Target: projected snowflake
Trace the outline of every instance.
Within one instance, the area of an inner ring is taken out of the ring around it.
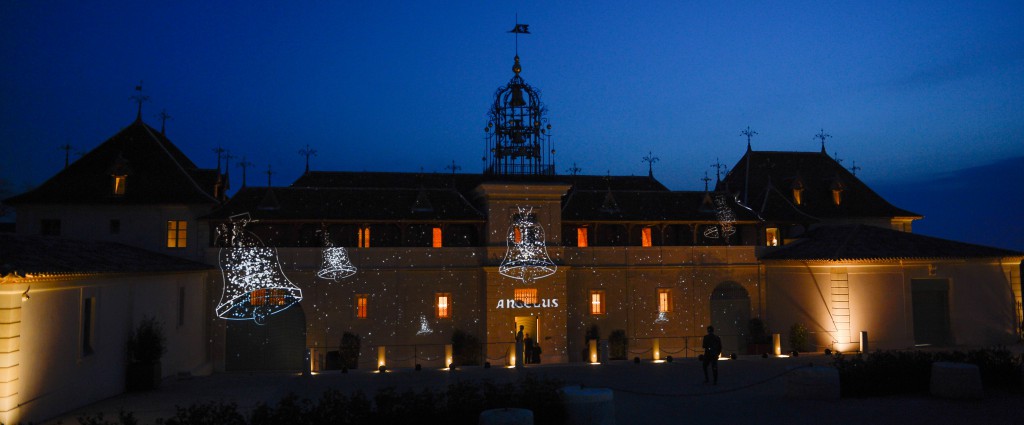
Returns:
[[[218,227],[218,240],[229,245],[219,251],[219,261],[224,283],[222,297],[215,310],[218,317],[229,320],[251,320],[260,325],[264,324],[269,316],[283,311],[302,300],[302,290],[288,280],[282,270],[276,249],[264,246],[258,237],[244,228],[252,221],[246,213],[238,216],[233,216],[230,230],[225,226]]]
[[[550,258],[547,251],[544,230],[536,221],[536,217],[531,208],[519,208],[518,214],[514,215],[508,232],[507,241],[508,250],[499,268],[499,274],[528,283],[534,280],[546,277],[555,273],[557,267]]]
[[[419,322],[420,320],[420,327],[416,334],[417,335],[425,335],[432,334],[433,330],[430,328],[429,324],[425,315],[420,315]]]

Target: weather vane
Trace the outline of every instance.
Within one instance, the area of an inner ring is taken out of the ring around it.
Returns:
[[[65,163],[64,168],[66,169],[69,165],[69,156],[70,150],[74,148],[69,144],[64,144],[66,145],[59,146],[58,149],[66,151],[65,152]]]
[[[827,138],[831,138],[832,136],[826,133],[825,133],[823,129],[821,129],[819,133],[814,136],[814,138],[822,140],[821,141],[821,152],[823,153],[827,153],[825,146],[825,142]]]
[[[574,162],[572,167],[571,167],[565,170],[570,173],[574,176],[575,176],[580,172],[583,170]]]
[[[515,34],[515,52],[518,57],[518,34],[530,34],[528,28],[529,24],[522,24],[518,23],[518,14],[516,14],[516,24],[514,28],[507,32]]]
[[[446,165],[444,168],[451,171],[453,176],[454,176],[457,170],[461,170],[462,168],[463,167],[457,165],[454,159],[450,165]]]
[[[709,187],[708,188],[708,183],[709,183],[711,179],[709,177],[707,171],[705,171],[704,176],[704,177],[700,179],[700,180],[704,181],[705,187],[705,192],[707,192]]]
[[[755,131],[751,130],[749,126],[748,125],[746,129],[742,131],[741,130],[741,135],[745,135],[747,138],[747,147],[748,151],[751,150],[751,139],[753,136],[759,134]]]
[[[221,171],[221,162],[223,154],[226,150],[220,146],[218,146],[214,148],[213,147],[212,151],[217,154],[217,160],[218,162],[217,167],[218,175]]]
[[[305,156],[305,173],[308,174],[309,172],[309,160],[310,156],[316,156],[317,152],[315,149],[311,149],[307,143],[305,147],[297,152],[301,155]]]
[[[249,167],[254,165],[256,165],[251,162],[247,160],[245,156],[243,156],[242,159],[237,165],[242,168],[243,176],[243,180],[242,187],[246,187],[246,173],[247,167]]]
[[[856,165],[856,161],[852,161],[852,165],[850,168],[851,171],[854,176],[856,176],[857,171],[861,169],[862,168]]]
[[[721,181],[721,174],[724,173],[727,168],[727,166],[726,165],[721,163],[719,159],[719,158],[716,157],[716,163],[712,164],[711,167],[716,169],[716,183]]]
[[[842,164],[843,160],[844,159],[839,158],[838,153],[836,152],[834,152],[834,159],[837,163]]]
[[[142,94],[143,86],[142,87],[143,82],[140,80],[139,84],[135,88],[136,94],[129,98],[136,101],[138,105],[137,120],[141,121],[142,113],[142,106],[143,102],[149,101],[149,96]]]
[[[165,134],[165,130],[166,122],[167,120],[172,118],[172,116],[167,113],[166,109],[163,109],[157,116],[161,121],[161,131],[160,131],[162,135]]]
[[[271,180],[272,176],[274,173],[270,164],[268,162],[268,166],[266,172],[268,179],[268,188],[272,186]]]
[[[647,162],[649,165],[649,177],[653,177],[653,163],[657,162],[661,159],[660,158],[653,156],[652,152],[650,150],[648,155],[642,158],[642,162]]]

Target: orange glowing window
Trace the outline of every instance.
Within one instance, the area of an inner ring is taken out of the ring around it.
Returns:
[[[526,304],[537,304],[537,288],[522,288],[520,289],[514,289],[514,300],[522,302]]]
[[[765,230],[766,242],[766,246],[779,246],[779,228],[766,228]]]
[[[115,175],[114,178],[113,195],[124,195],[126,188],[126,183],[127,175]]]
[[[288,292],[280,289],[258,289],[250,292],[250,304],[254,306],[269,305],[274,305],[281,306],[286,305]]]
[[[364,294],[358,294],[355,298],[355,312],[357,318],[367,318],[368,295]]]
[[[836,206],[840,206],[842,199],[842,194],[843,190],[841,189],[832,189],[832,195],[833,201]]]
[[[592,315],[601,315],[605,314],[605,292],[602,290],[591,290],[590,293],[590,299],[591,304],[590,311]]]
[[[658,288],[658,313],[664,313],[671,312],[672,308],[672,303],[671,288]]]
[[[436,293],[436,317],[440,319],[444,319],[451,318],[451,297],[450,293]]]
[[[522,232],[520,228],[518,227],[514,227],[513,232],[514,230],[514,243],[519,244],[522,242]]]
[[[641,246],[646,247],[652,247],[652,229],[649,227],[645,227],[641,229]]]
[[[358,229],[358,247],[362,248],[366,248],[370,247],[370,227],[362,227]]]
[[[804,188],[801,187],[797,188],[793,188],[793,198],[796,205],[802,205],[802,197],[803,189]]]
[[[588,229],[585,227],[577,227],[577,247],[588,247]]]
[[[439,227],[434,227],[432,232],[433,236],[432,241],[432,245],[434,248],[438,248],[442,247],[442,229]]]
[[[187,221],[179,220],[167,221],[167,248],[185,248],[187,245],[187,229],[188,225]]]

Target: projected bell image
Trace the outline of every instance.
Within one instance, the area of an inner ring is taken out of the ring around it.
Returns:
[[[507,234],[507,252],[499,268],[499,274],[528,283],[554,274],[557,267],[550,258],[547,251],[544,230],[536,221],[536,215],[532,212],[532,208],[519,208],[519,212],[512,217],[512,223]]]
[[[218,317],[229,320],[252,320],[257,324],[265,324],[269,316],[283,311],[302,300],[302,291],[286,277],[282,270],[276,249],[264,246],[257,236],[244,228],[252,221],[247,214],[231,217],[231,228],[219,235],[228,246],[219,251],[219,262],[224,283],[222,296],[214,311]]]
[[[334,281],[352,276],[356,273],[357,269],[352,263],[349,258],[347,250],[343,247],[334,245],[330,238],[328,232],[322,232],[324,246],[323,255],[323,260],[321,268],[317,273],[318,278]]]

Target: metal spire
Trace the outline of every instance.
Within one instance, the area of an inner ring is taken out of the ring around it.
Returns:
[[[268,162],[268,166],[266,172],[268,179],[268,184],[267,186],[268,188],[272,186],[271,178],[274,173],[272,170],[271,166]]]
[[[752,131],[748,125],[747,128],[740,133],[741,135],[745,135],[747,138],[747,150],[750,151],[751,149],[751,139],[753,136],[759,134],[755,131]]]
[[[850,168],[851,171],[854,176],[856,176],[856,172],[862,168],[856,165],[856,161],[852,161],[852,165]]]
[[[583,170],[574,162],[572,167],[571,167],[565,170],[570,173],[574,176],[575,176],[580,172]]]
[[[716,157],[716,163],[712,164],[711,167],[716,169],[716,183],[721,182],[721,174],[727,170],[727,165],[720,163],[720,159]]]
[[[301,155],[305,156],[305,174],[308,174],[309,170],[309,160],[310,156],[316,156],[317,152],[315,149],[311,149],[307,143],[305,147],[297,152]]]
[[[166,121],[171,118],[173,117],[167,113],[166,109],[163,109],[158,115],[157,113],[157,117],[161,119],[161,128],[160,133],[165,136],[165,129]]]
[[[642,162],[647,162],[649,165],[649,177],[653,178],[653,163],[657,162],[661,159],[652,155],[651,151],[650,150],[647,156],[643,157]]]
[[[462,168],[463,167],[457,165],[454,159],[450,165],[446,165],[444,168],[451,171],[453,176],[454,176],[457,170],[461,170]]]
[[[709,187],[708,184],[710,181],[711,180],[708,175],[707,171],[705,171],[704,176],[701,180],[704,181],[705,187],[704,191],[707,192],[708,192]]]
[[[823,129],[821,129],[819,133],[814,136],[814,138],[822,140],[821,141],[821,153],[826,154],[827,154],[827,152],[825,146],[825,142],[827,138],[831,138],[832,136],[826,133],[825,133]]]
[[[218,147],[212,149],[213,152],[217,154],[217,159],[218,163],[217,165],[217,169],[218,175],[221,171],[221,166],[222,154],[227,151],[222,147],[218,146]]]
[[[141,122],[142,112],[142,103],[149,100],[149,96],[142,94],[142,83],[141,79],[139,83],[135,88],[136,94],[129,98],[137,102],[138,106],[137,116],[136,120]]]
[[[58,149],[66,151],[65,152],[65,163],[64,168],[66,169],[69,165],[69,155],[70,151],[73,147],[69,144],[66,144],[58,147]]]
[[[246,187],[246,173],[247,167],[255,165],[251,162],[247,160],[245,156],[243,156],[242,159],[237,165],[241,167],[242,168],[243,176],[243,180],[242,187]]]
[[[842,164],[843,160],[838,157],[838,153],[836,152],[834,152],[834,159],[837,163]]]

